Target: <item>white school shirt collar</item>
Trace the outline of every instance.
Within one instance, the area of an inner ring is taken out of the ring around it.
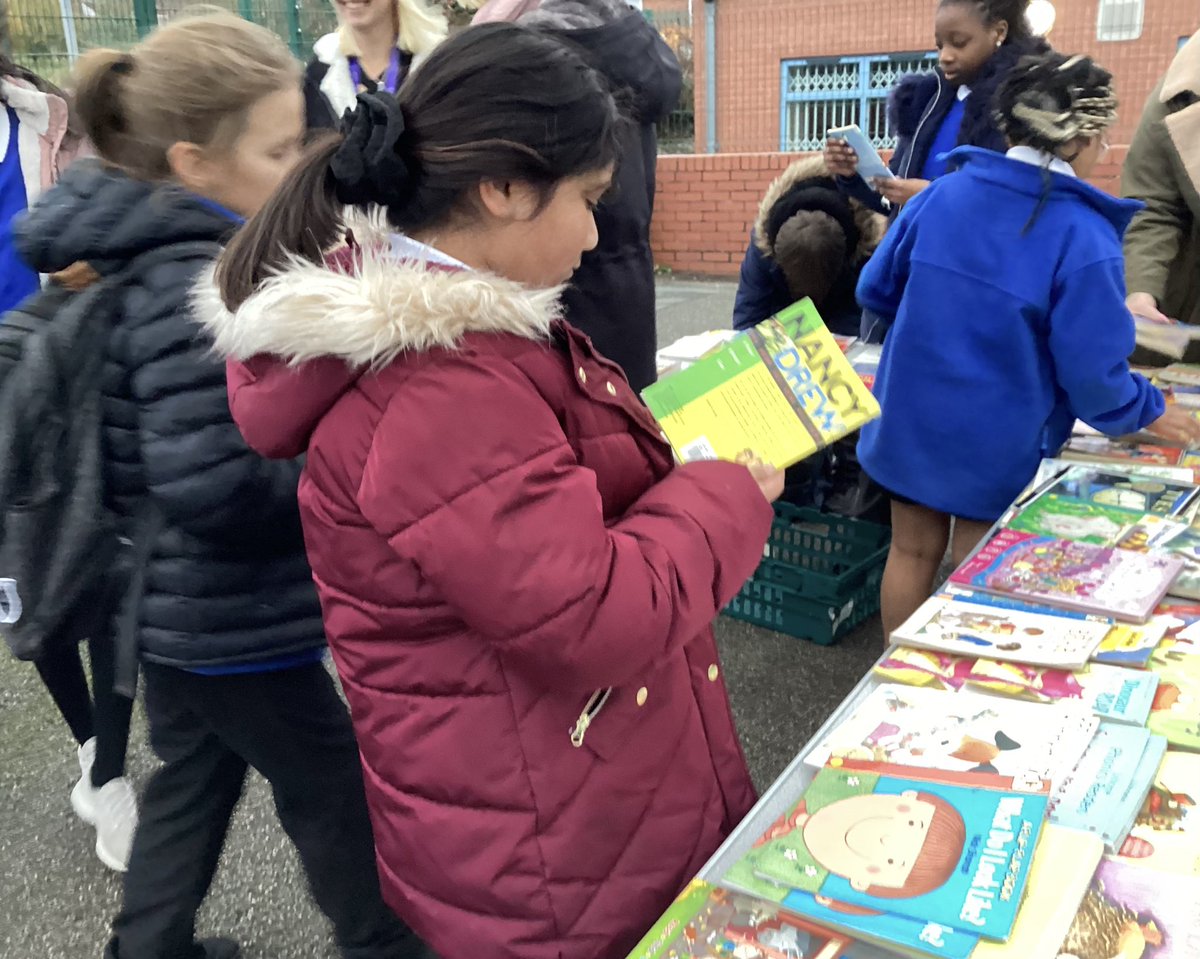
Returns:
[[[956,96],[959,101],[965,100],[971,93],[971,87],[965,84],[958,86]]]
[[[399,259],[450,267],[455,269],[470,270],[468,265],[444,253],[432,246],[399,233],[391,233],[390,238],[390,248],[393,255]]]
[[[1075,178],[1077,175],[1069,163],[1060,158],[1028,146],[1021,145],[1010,148],[1005,155],[1011,159],[1048,169],[1051,171]]]

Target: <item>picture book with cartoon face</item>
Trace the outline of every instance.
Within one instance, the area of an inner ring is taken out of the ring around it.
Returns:
[[[1083,667],[1111,629],[1106,623],[1012,610],[962,600],[933,597],[921,605],[913,615],[892,634],[891,641],[906,646],[931,649],[962,656],[972,656],[1067,669]]]
[[[1200,954],[1200,879],[1174,875],[1168,883],[1154,871],[1129,865],[1123,861],[1107,858],[1101,862],[1085,895],[1070,930],[1059,949],[1058,959],[1196,959]]]
[[[792,914],[772,903],[694,879],[626,959],[838,959],[848,944],[846,939]]]
[[[1006,524],[1010,528],[1042,536],[1101,545],[1113,545],[1125,530],[1145,517],[1145,511],[1134,510],[1104,503],[1049,493],[1038,497],[1026,506]]]
[[[1200,755],[1170,750],[1166,753],[1130,833],[1119,850],[1119,858],[1128,864],[1161,872],[1200,877],[1200,811],[1196,808],[1200,799]]]
[[[1115,852],[1121,847],[1150,788],[1166,749],[1166,740],[1141,727],[1103,723],[1075,768],[1058,781],[1049,808],[1049,819],[1053,823],[1093,834],[1102,840],[1109,852]]]
[[[802,797],[760,840],[756,867],[767,879],[831,900],[904,915],[1001,940],[1009,938],[1020,905],[1034,850],[1046,815],[1046,795],[983,789],[827,767],[819,771]]]
[[[1028,602],[1044,603],[1139,623],[1145,623],[1183,566],[1183,561],[1173,557],[1128,551],[1030,534],[1012,529],[1002,529],[949,578],[952,583],[973,589],[1013,596]]]
[[[805,756],[805,764],[818,768],[836,760],[862,760],[941,770],[952,773],[992,773],[1025,781],[1045,779],[1055,782],[1078,763],[1100,722],[1083,703],[1041,704],[963,691],[955,692],[885,683],[870,692],[860,705]]]

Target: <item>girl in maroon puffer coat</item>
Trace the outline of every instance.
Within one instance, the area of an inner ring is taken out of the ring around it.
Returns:
[[[267,456],[308,455],[299,494],[309,556],[321,597],[329,642],[345,686],[361,748],[383,886],[389,903],[446,959],[598,959],[626,954],[755,800],[724,690],[710,622],[756,566],[782,476],[723,461],[675,467],[668,445],[618,369],[559,318],[558,289],[596,240],[593,209],[610,185],[622,120],[601,77],[563,44],[518,26],[496,24],[468,29],[438,48],[395,99],[363,94],[341,137],[316,149],[228,250],[207,309],[209,327],[229,363],[231,407],[248,442]],[[322,256],[346,230],[344,207],[382,210],[392,234],[355,222],[353,252],[332,269]]]

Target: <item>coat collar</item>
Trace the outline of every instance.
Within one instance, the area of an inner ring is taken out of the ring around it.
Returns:
[[[1160,101],[1165,104],[1183,94],[1200,95],[1200,31],[1192,37],[1176,55],[1164,78],[1160,93]]]
[[[1166,74],[1160,89],[1159,99],[1164,108],[1163,125],[1177,162],[1196,193],[1200,195],[1200,152],[1195,148],[1200,142],[1200,31],[1184,45],[1176,56]]]
[[[267,281],[234,313],[222,305],[211,271],[194,292],[196,315],[211,334],[219,354],[238,360],[266,354],[297,364],[321,358],[337,358],[354,368],[381,368],[405,352],[457,348],[465,336],[472,333],[503,333],[531,339],[549,339],[554,322],[560,317],[559,289],[531,290],[497,276],[424,262],[397,260],[385,238],[375,237],[365,243],[352,270],[345,271],[297,259]]]

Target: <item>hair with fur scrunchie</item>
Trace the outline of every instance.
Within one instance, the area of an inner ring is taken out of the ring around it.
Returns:
[[[355,109],[346,112],[341,125],[343,142],[330,162],[330,170],[335,184],[337,200],[345,205],[364,206],[375,204],[383,206],[401,205],[411,194],[414,186],[414,172],[403,155],[401,141],[405,131],[405,122],[401,108],[394,98],[386,94],[359,93]]]

